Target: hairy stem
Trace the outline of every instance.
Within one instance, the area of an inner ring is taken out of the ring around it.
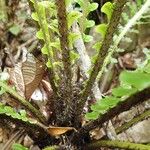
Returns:
[[[56,0],[57,11],[58,25],[60,35],[59,40],[60,38],[60,42],[62,53],[62,58],[64,69],[64,74],[63,78],[64,80],[63,85],[64,83],[63,99],[65,100],[66,106],[67,112],[66,110],[66,115],[69,116],[68,114],[71,114],[72,95],[72,87],[71,80],[72,82],[71,66],[70,53],[68,37],[68,31],[67,14],[66,9],[65,0]]]
[[[24,106],[37,118],[41,121],[41,122],[46,123],[46,119],[41,112],[34,107],[26,100],[21,96],[14,90],[10,87],[1,81],[0,82],[0,87],[4,88],[6,92],[7,92],[12,95],[12,96],[16,98],[16,100]]]
[[[28,135],[30,135],[35,141],[38,140],[38,141],[44,137],[47,137],[48,135],[47,130],[46,132],[45,128],[41,127],[42,126],[35,123],[31,123],[27,121],[24,121],[19,119],[13,118],[10,116],[8,116],[4,114],[0,114],[0,122],[3,122],[7,127],[8,123],[10,126],[10,122],[14,124],[15,124],[17,129],[22,129],[20,130],[24,129]]]
[[[124,124],[116,129],[116,133],[118,134],[126,130],[132,126],[145,119],[149,117],[150,117],[150,110],[146,110],[145,112],[137,116],[128,122]]]
[[[146,150],[150,149],[150,146],[142,144],[136,144],[134,143],[116,140],[110,141],[112,140],[101,140],[99,141],[98,141],[91,143],[86,146],[85,145],[85,149],[92,150],[98,148],[104,147],[115,148],[123,149],[134,150]]]
[[[104,114],[99,117],[99,118],[95,120],[90,122],[79,129],[79,130],[78,134],[74,135],[74,140],[77,139],[81,138],[85,135],[90,131],[93,129],[95,129],[97,127],[102,127],[103,123],[104,123],[109,120],[113,119],[115,116],[120,114],[120,113],[130,109],[132,107],[136,105],[149,99],[150,97],[150,87],[147,88],[141,91],[139,91],[136,93],[125,99],[119,103],[114,107],[109,110]]]
[[[107,30],[106,35],[102,43],[102,45],[100,49],[96,60],[93,68],[89,78],[84,89],[81,94],[81,98],[78,107],[78,111],[76,112],[80,115],[82,111],[84,106],[87,99],[87,98],[91,92],[91,90],[95,82],[97,76],[103,65],[104,60],[108,53],[109,48],[112,43],[113,39],[114,32],[116,31],[117,26],[118,26],[122,11],[124,6],[127,1],[128,0],[118,0],[115,4],[114,11],[113,11],[111,19]]]

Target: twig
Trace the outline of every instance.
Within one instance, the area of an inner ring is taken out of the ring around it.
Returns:
[[[21,136],[22,136],[25,131],[23,130],[19,130],[15,132],[5,144],[1,150],[7,150],[11,149],[12,144],[15,142],[17,142],[17,141],[20,137]]]
[[[113,141],[109,140],[101,140],[99,141],[98,141],[91,143],[84,147],[86,148],[83,149],[87,150],[85,149],[91,150],[103,147],[116,148],[122,149],[135,150],[150,150],[150,146],[142,144],[138,144],[129,142],[125,142],[117,140],[111,140]]]
[[[132,126],[145,119],[149,117],[150,117],[150,110],[146,110],[145,112],[133,118],[133,119],[126,123],[116,129],[116,133],[118,134],[126,130]]]
[[[85,87],[81,94],[81,98],[78,106],[78,110],[77,111],[78,115],[80,115],[82,111],[88,96],[91,92],[91,90],[98,74],[102,67],[103,67],[103,63],[108,53],[109,48],[112,43],[114,32],[116,31],[116,27],[118,26],[122,11],[124,6],[127,1],[128,0],[118,0],[115,4],[114,11],[113,11],[111,19],[107,30],[106,35],[102,43],[102,45],[100,49],[96,60],[93,68],[89,78]]]
[[[6,125],[12,123],[16,125],[16,129],[23,129],[25,130],[25,134],[26,133],[29,135],[36,141],[37,140],[38,142],[40,138],[43,139],[41,138],[46,137],[48,138],[49,136],[48,132],[45,129],[45,127],[44,129],[42,125],[41,127],[41,123],[35,121],[35,124],[34,122],[32,123],[28,121],[24,121],[19,119],[13,118],[10,116],[5,115],[7,114],[0,114],[0,121],[4,122]]]
[[[34,116],[38,118],[41,122],[46,123],[46,119],[41,112],[34,107],[26,100],[21,96],[14,90],[10,87],[1,81],[0,82],[0,87],[4,88],[6,92],[7,92],[16,98],[16,100],[28,109]]]

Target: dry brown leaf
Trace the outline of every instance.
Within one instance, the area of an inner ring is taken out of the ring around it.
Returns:
[[[32,94],[38,86],[42,79],[45,71],[45,67],[43,63],[43,62],[38,61],[32,54],[28,53],[27,56],[26,61],[22,63],[22,62],[17,63],[14,68],[11,68],[9,74],[10,72],[10,80],[16,88],[18,93],[23,97],[27,98],[25,99],[30,99],[30,98]]]
[[[21,69],[22,67],[22,63],[17,63],[14,68],[11,68],[9,74],[10,72],[10,80],[15,86],[18,93],[19,94],[23,97],[26,97],[24,96],[25,90],[25,88],[23,76]]]
[[[72,127],[58,127],[50,126],[47,128],[47,132],[52,136],[58,136],[72,130],[76,131],[76,129]]]
[[[38,61],[32,54],[28,54],[27,60],[22,64],[22,71],[24,79],[25,87],[25,96],[28,100],[30,98],[32,94],[38,86],[42,79],[45,71],[45,67],[43,63],[43,62]]]
[[[33,55],[32,54],[28,54],[27,57],[26,61],[22,64],[22,69],[25,86],[26,85],[30,83],[34,80],[36,71],[36,61]]]
[[[134,57],[132,53],[126,53],[125,55],[120,57],[119,59],[121,59],[119,61],[120,65],[122,68],[131,69],[135,69],[136,67]],[[121,64],[120,62],[121,60]]]
[[[52,90],[51,86],[49,82],[45,80],[42,80],[42,84],[45,90],[49,96],[52,96],[53,91]]]

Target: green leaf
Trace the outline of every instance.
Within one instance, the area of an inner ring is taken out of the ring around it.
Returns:
[[[20,25],[16,24],[15,24],[9,28],[9,30],[12,34],[16,36],[21,32],[21,28]]]
[[[3,105],[5,104],[0,103],[0,114],[4,114],[8,116],[11,116],[12,118],[19,119],[23,121],[33,123],[31,122],[30,122],[30,118],[27,118],[26,113],[26,111],[25,110],[21,110],[19,113],[15,111],[12,107],[8,106]]]
[[[138,90],[134,88],[126,88],[122,87],[118,87],[112,90],[112,94],[117,97],[128,96],[136,92]]]
[[[73,0],[80,5],[82,8],[84,5],[84,1],[82,0]]]
[[[33,3],[34,3],[34,0],[29,0]]]
[[[109,109],[108,105],[102,105],[97,103],[91,106],[91,110],[98,112],[100,113],[98,114],[103,114],[104,113]],[[102,99],[101,98],[101,100],[102,100]]]
[[[48,54],[48,51],[46,46],[45,44],[41,50],[42,53],[44,54]]]
[[[49,146],[41,150],[57,150],[58,149],[57,146],[53,145],[55,146]]]
[[[68,7],[73,1],[74,0],[65,0],[66,7]]]
[[[104,39],[107,29],[108,25],[106,24],[101,24],[97,26],[96,26],[95,30],[96,32],[101,34]]]
[[[4,109],[7,115],[8,115],[12,113],[16,113],[13,108],[12,108],[9,106],[5,106]]]
[[[93,39],[93,37],[89,35],[83,34],[83,40],[86,42],[91,42]]]
[[[92,64],[94,64],[97,58],[97,55],[99,54],[94,54],[96,55],[92,56],[91,60]]]
[[[57,42],[51,42],[50,45],[52,47],[57,48],[55,49],[60,50],[60,41],[55,41]]]
[[[48,1],[42,1],[37,3],[39,4],[37,5],[40,5],[46,8],[49,8],[47,7],[51,6],[52,2]]]
[[[57,33],[58,34],[59,34],[58,27],[58,20],[56,19],[52,20],[51,20],[50,24],[48,24],[48,26],[52,31]]]
[[[32,18],[33,19],[36,21],[39,21],[38,15],[35,11],[34,14],[33,12],[31,16]]]
[[[19,112],[22,117],[26,117],[27,114],[25,110],[20,110]]]
[[[47,63],[46,64],[46,65],[48,68],[52,68],[52,65],[49,59]]]
[[[119,78],[121,82],[122,85],[130,85],[138,89],[139,90],[141,90],[149,86],[150,86],[150,75],[146,73],[135,71],[123,71],[120,76]]]
[[[92,20],[86,20],[84,24],[84,25],[86,28],[90,28],[94,26],[95,24],[96,23]]]
[[[88,6],[87,11],[90,12],[96,10],[98,7],[98,3],[90,3]]]
[[[75,51],[70,51],[70,58],[73,65],[78,58],[79,60],[79,54],[74,52]]]
[[[20,144],[14,143],[12,147],[12,150],[27,150],[29,149]]]
[[[36,36],[39,40],[40,39],[44,40],[44,36],[41,28],[36,34]]]
[[[72,50],[74,42],[81,37],[81,35],[77,33],[71,33],[73,32],[69,33],[68,38],[69,44],[69,46]]]
[[[108,23],[110,21],[111,17],[114,7],[114,5],[110,2],[106,2],[101,8],[101,12],[105,13],[107,15]]]
[[[115,97],[109,96],[111,97],[106,97],[99,101],[98,104],[101,105],[105,105],[111,108],[117,105],[118,103],[119,101],[120,103],[120,99]]]
[[[94,111],[89,113],[88,113],[85,115],[86,119],[92,120],[96,120],[99,116],[99,113]]]
[[[62,69],[63,65],[62,62],[57,62],[59,61],[53,63],[54,68],[57,67],[61,67]]]
[[[70,28],[75,21],[77,21],[77,19],[79,19],[82,15],[83,14],[77,11],[72,11],[67,15],[68,25],[69,30]]]
[[[102,45],[102,43],[100,42],[95,43],[92,47],[92,48],[96,49],[97,53],[99,51]]]

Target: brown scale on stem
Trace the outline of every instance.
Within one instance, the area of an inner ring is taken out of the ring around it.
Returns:
[[[64,117],[65,115],[66,120],[70,120],[72,111],[72,82],[71,84],[72,78],[71,68],[70,53],[68,37],[68,32],[67,15],[65,1],[66,0],[56,0],[57,11],[58,25],[60,35],[59,40],[60,38],[60,42],[62,53],[62,58],[64,69],[64,74],[63,81],[62,83],[64,84],[63,93],[63,99],[65,106],[65,112]]]

